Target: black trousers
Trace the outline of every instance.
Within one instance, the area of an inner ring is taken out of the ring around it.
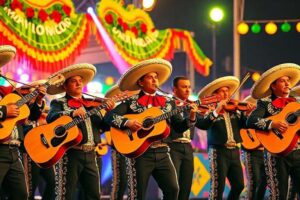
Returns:
[[[171,160],[167,147],[160,147],[154,149],[150,148],[142,155],[140,157],[133,159],[128,159],[129,162],[127,162],[129,176],[128,185],[129,189],[128,196],[129,194],[129,199],[134,200],[132,199],[144,200],[145,198],[149,179],[151,174],[155,180],[162,191],[164,200],[177,200],[178,196],[179,188],[175,168]]]
[[[8,195],[10,199],[17,200],[26,200],[28,195],[27,190],[23,165],[20,159],[20,155],[19,151],[17,147],[9,147],[8,145],[0,144],[0,180],[1,192]]]
[[[55,172],[54,167],[46,168],[41,168],[31,160],[27,153],[23,153],[23,163],[25,170],[26,175],[27,173],[27,182],[29,189],[29,194],[28,199],[30,200],[34,200],[34,194],[37,187],[40,182],[40,181],[42,177],[46,184],[44,190],[42,194],[43,200],[53,200],[55,197]]]
[[[253,151],[244,150],[243,153],[244,162],[246,170],[248,183],[248,188],[247,195],[248,199],[259,200],[263,200],[267,188],[267,184],[265,168],[264,159],[264,151],[262,150],[251,150]]]
[[[126,161],[124,156],[116,151],[116,150],[112,148],[111,152],[112,168],[113,177],[112,179],[112,183],[111,200],[123,200],[123,196],[125,192],[127,184],[126,165]]]
[[[231,188],[230,192],[227,199],[232,200],[238,200],[241,192],[244,188],[244,184],[242,168],[240,158],[240,151],[238,148],[232,149],[228,149],[224,146],[210,146],[209,149],[210,171],[211,179],[211,185],[209,199],[214,199],[222,200],[223,192],[224,191],[226,178],[228,178]]]
[[[82,187],[86,200],[100,200],[100,182],[99,167],[97,166],[96,155],[95,151],[86,152],[79,150],[69,149],[63,159],[57,164],[56,169],[57,173],[56,184],[56,195],[57,195],[56,199],[62,199],[71,200],[75,199],[77,186],[79,182]]]
[[[193,151],[192,147],[190,143],[182,143],[174,142],[169,144],[170,148],[170,154],[175,167],[178,179],[179,187],[179,192],[178,199],[183,200],[188,200],[190,194],[192,183],[194,168]]]
[[[265,151],[265,157],[267,169],[268,183],[270,190],[271,199],[281,200],[286,198],[288,195],[289,176],[291,178],[293,191],[299,195],[300,195],[300,149],[293,151],[285,156],[275,156]]]

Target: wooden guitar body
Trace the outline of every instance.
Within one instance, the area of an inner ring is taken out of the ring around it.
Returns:
[[[261,144],[256,135],[255,129],[241,129],[240,132],[241,137],[243,142],[242,143],[243,147],[248,150],[253,150],[258,148],[262,145]]]

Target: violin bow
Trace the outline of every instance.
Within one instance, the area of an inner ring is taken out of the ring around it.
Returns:
[[[242,80],[239,85],[233,92],[230,97],[229,100],[235,95],[237,91],[239,91],[241,87],[245,84],[246,80],[250,77],[250,73],[248,71],[247,73]]]

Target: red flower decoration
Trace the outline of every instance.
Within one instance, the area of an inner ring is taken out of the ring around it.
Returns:
[[[123,22],[122,18],[119,17],[118,20],[117,20],[119,25],[122,26]]]
[[[152,30],[150,31],[155,32],[156,30],[156,28],[152,28]]]
[[[112,14],[108,14],[105,16],[105,20],[108,24],[112,24],[114,20],[113,17],[113,15]]]
[[[135,35],[137,38],[138,34],[138,30],[134,25],[131,29],[131,30]]]
[[[47,20],[48,16],[48,15],[44,9],[41,9],[38,14],[39,19],[43,22],[45,22]]]
[[[61,20],[62,16],[59,11],[55,10],[50,14],[50,17],[57,23],[59,23]]]
[[[69,15],[70,17],[71,9],[69,6],[65,5],[63,5],[62,8],[68,17]]]
[[[125,33],[128,29],[128,24],[127,23],[123,23],[122,28],[123,26],[123,30]]]
[[[0,6],[3,6],[6,2],[6,0],[0,0]]]
[[[18,9],[22,10],[23,9],[23,5],[17,0],[13,0],[10,5],[11,9],[13,10]]]
[[[143,33],[146,33],[147,32],[147,28],[146,24],[142,23],[141,25],[140,23],[140,28]]]
[[[34,16],[34,9],[30,7],[26,9],[26,14],[27,18],[33,18]]]

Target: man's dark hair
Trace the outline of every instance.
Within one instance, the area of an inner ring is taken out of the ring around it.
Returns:
[[[178,76],[173,79],[172,87],[178,87],[178,82],[181,80],[189,80],[187,77],[183,76]]]

